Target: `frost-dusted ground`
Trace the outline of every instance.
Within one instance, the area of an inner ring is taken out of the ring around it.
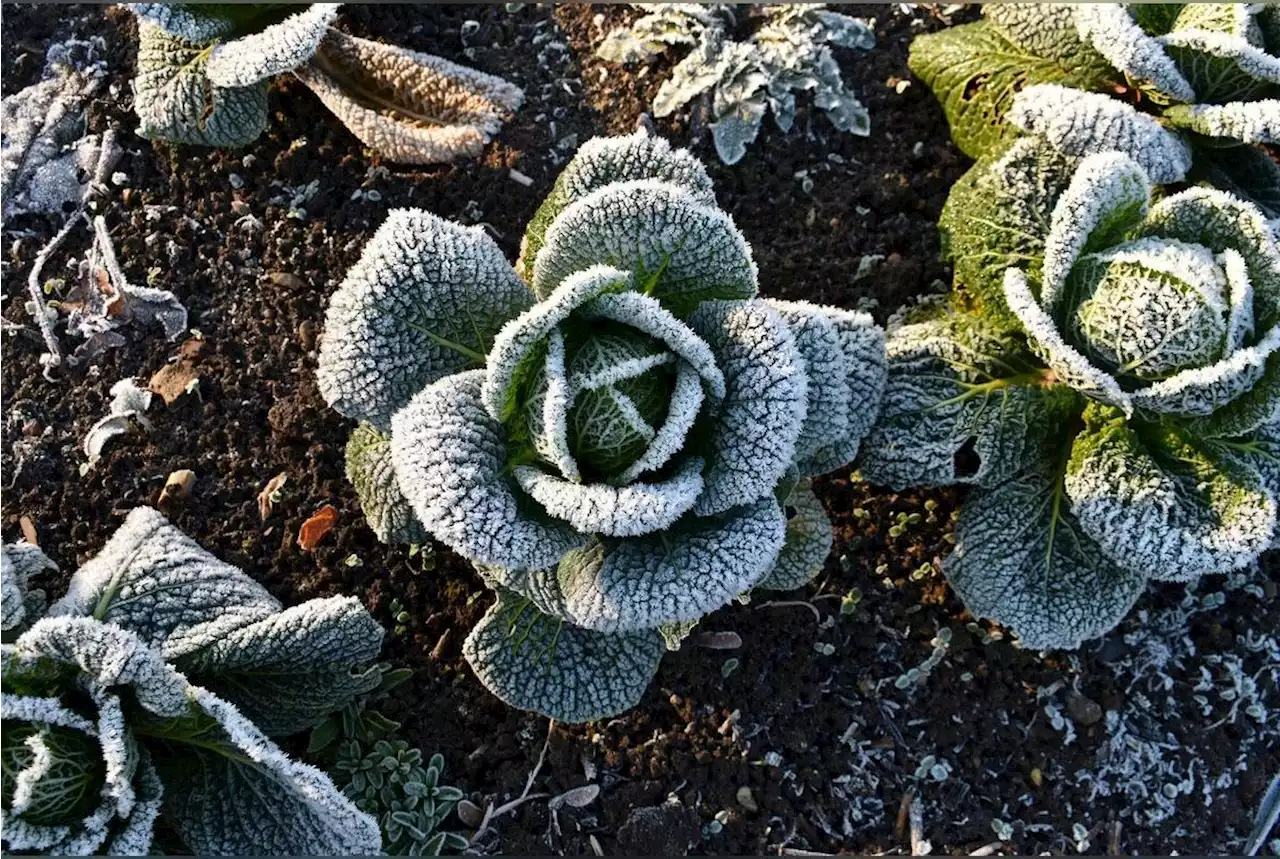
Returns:
[[[168,510],[175,523],[221,557],[247,570],[286,602],[337,593],[356,593],[391,628],[393,599],[411,615],[387,655],[418,670],[389,707],[412,741],[445,754],[450,778],[481,805],[518,796],[544,748],[547,720],[511,711],[481,689],[460,657],[461,642],[490,598],[467,568],[441,551],[433,564],[378,545],[362,521],[340,457],[349,427],[321,401],[313,377],[315,340],[327,298],[389,208],[414,204],[466,223],[486,223],[512,258],[522,229],[574,147],[594,134],[631,130],[670,63],[637,74],[594,60],[589,50],[626,10],[528,6],[510,15],[500,7],[347,7],[339,26],[498,72],[524,86],[530,101],[480,161],[427,170],[377,166],[300,83],[273,88],[269,131],[248,151],[221,153],[156,146],[136,137],[128,84],[133,65],[130,16],[96,7],[4,7],[2,85],[6,94],[37,80],[51,38],[100,35],[113,76],[90,108],[90,131],[114,127],[125,152],[101,206],[125,274],[181,298],[205,341],[194,361],[199,391],[151,408],[152,434],[113,441],[99,465],[82,477],[80,441],[107,409],[113,383],[128,376],[145,382],[179,352],[154,327],[130,329],[131,342],[52,386],[39,378],[40,344],[20,296],[29,266],[57,223],[33,216],[16,221],[4,237],[4,319],[24,330],[3,335],[3,538],[17,539],[21,515],[32,518],[43,546],[68,572],[97,550],[133,505],[156,502],[166,477],[179,468],[196,472],[189,500]],[[738,632],[743,646],[730,652],[691,645],[668,657],[638,710],[604,724],[553,730],[533,792],[554,794],[590,782],[603,790],[590,806],[553,812],[536,799],[501,820],[484,847],[510,853],[659,852],[692,844],[695,853],[910,851],[909,794],[921,799],[921,833],[937,851],[966,852],[1005,838],[1001,852],[1238,853],[1269,779],[1280,770],[1278,563],[1251,581],[1209,580],[1189,598],[1177,585],[1154,591],[1117,632],[1075,654],[1039,655],[1018,650],[968,619],[937,574],[957,493],[891,495],[838,476],[819,489],[838,526],[837,548],[818,583],[794,595],[719,611],[703,629]],[[856,10],[876,19],[881,45],[871,54],[838,51],[847,81],[872,111],[872,138],[837,135],[819,114],[803,114],[789,139],[769,128],[735,168],[720,168],[704,135],[695,150],[710,161],[719,199],[754,245],[765,294],[870,308],[879,318],[946,281],[932,224],[966,161],[949,145],[941,111],[905,68],[911,32],[941,26],[924,10],[912,21],[884,6]],[[296,548],[300,524],[324,502],[339,508],[339,523],[312,554]],[[46,277],[64,276],[91,241],[84,227],[47,266]],[[260,523],[256,495],[279,472],[289,474],[272,517]],[[691,140],[687,122],[658,123],[678,143]],[[863,595],[851,614],[840,614],[840,597],[856,587]]]

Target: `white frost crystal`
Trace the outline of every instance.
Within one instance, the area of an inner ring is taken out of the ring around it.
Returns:
[[[978,310],[930,311],[891,331],[887,349],[890,371],[881,421],[866,440],[861,469],[869,479],[900,487],[918,483],[977,483],[983,490],[967,499],[957,524],[957,549],[943,569],[972,612],[1011,625],[1030,647],[1075,647],[1115,626],[1148,580],[1186,580],[1250,567],[1276,537],[1278,504],[1273,425],[1280,410],[1280,254],[1260,208],[1221,190],[1196,187],[1152,201],[1148,171],[1122,152],[1101,152],[1072,160],[1071,171],[1060,170],[1061,153],[1030,137],[1014,144],[1007,155],[979,162],[947,217],[957,269],[980,300]],[[996,294],[960,260],[1004,260],[1003,290]],[[983,219],[979,229],[957,229],[965,217]]]
[[[744,236],[715,204],[707,173],[688,153],[642,134],[587,142],[565,170],[525,234],[519,264],[540,300],[504,287],[516,275],[486,248],[484,265],[446,289],[416,287],[415,279],[434,284],[466,267],[475,247],[439,237],[465,231],[419,213],[382,227],[331,303],[320,369],[322,392],[344,413],[370,421],[401,405],[390,420],[390,461],[401,496],[426,531],[475,563],[500,598],[463,648],[481,681],[508,703],[577,722],[614,714],[636,703],[663,652],[662,628],[691,623],[756,587],[797,588],[820,571],[831,544],[831,527],[815,495],[796,479],[846,465],[874,420],[886,375],[883,334],[865,314],[807,304],[757,300],[756,268]],[[416,318],[445,320],[459,330],[423,340],[428,322],[404,323],[409,311],[384,297],[394,291],[412,293]],[[465,339],[467,360],[435,360],[429,343]],[[371,519],[384,516],[390,492],[374,499],[367,488],[359,491]]]
[[[341,4],[317,3],[288,14],[273,6],[127,4],[139,19],[139,55],[135,102],[143,136],[205,146],[242,146],[252,141],[267,127],[267,85],[276,75],[295,73],[359,139],[389,160],[406,163],[437,163],[477,154],[523,101],[523,92],[507,82],[436,57],[350,36],[332,28]]]
[[[373,854],[382,846],[378,824],[338,791],[323,773],[289,759],[268,736],[300,732],[378,684],[381,673],[370,665],[380,650],[382,631],[355,599],[338,597],[285,609],[246,574],[213,558],[149,507],[135,509],[101,552],[74,575],[66,595],[3,650],[4,779],[3,842],[6,849],[70,855],[145,855],[152,850],[152,832],[161,814],[194,854]],[[6,625],[10,614],[9,581],[14,557],[29,568],[34,558],[31,547],[7,546],[4,553]]]

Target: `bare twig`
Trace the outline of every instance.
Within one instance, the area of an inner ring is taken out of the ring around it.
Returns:
[[[925,839],[923,832],[923,804],[918,796],[911,801],[908,812],[910,833],[911,855],[916,856],[928,855],[932,851],[932,846],[929,841]]]
[[[992,855],[1003,847],[1003,842],[997,841],[984,845],[969,853],[969,856],[979,857]]]
[[[45,366],[44,377],[49,381],[54,381],[50,372],[62,364],[63,358],[45,300],[40,276],[45,265],[54,252],[60,247],[81,219],[89,221],[85,213],[91,200],[106,186],[107,176],[121,153],[115,144],[114,130],[108,129],[100,136],[98,157],[93,175],[85,189],[78,205],[58,232],[38,254],[28,278],[28,288],[35,316],[48,352],[40,361]]]
[[[533,784],[545,761],[555,723],[553,719],[549,721],[547,736],[537,761],[527,780],[525,787],[520,796],[496,808],[490,803],[478,828],[469,840],[469,844],[474,845],[489,828],[493,820],[515,809],[529,801],[549,797],[549,793],[530,794]]]

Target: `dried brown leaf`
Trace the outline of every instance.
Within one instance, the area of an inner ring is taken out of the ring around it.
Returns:
[[[299,533],[298,544],[304,551],[312,551],[324,536],[336,525],[338,518],[338,511],[331,505],[326,504],[316,511],[302,526]]]

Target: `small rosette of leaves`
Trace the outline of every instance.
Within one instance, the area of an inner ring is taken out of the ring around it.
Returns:
[[[355,599],[319,599],[287,610],[242,572],[211,557],[148,507],[134,510],[100,554],[73,575],[67,594],[2,650],[0,762],[3,776],[2,839],[6,850],[67,855],[145,855],[152,851],[157,820],[163,817],[187,850],[199,855],[329,855],[374,853],[381,847],[377,822],[346,799],[320,771],[292,760],[268,737],[303,730],[378,683],[378,672],[368,667],[380,648],[382,631]]]
[[[999,4],[984,7],[984,20],[918,38],[912,45],[910,67],[928,83],[944,106],[956,145],[975,158],[1000,149],[1021,131],[1039,136],[1066,154],[1079,157],[1112,150],[1124,152],[1144,168],[1154,183],[1190,181],[1217,187],[1258,205],[1270,218],[1280,216],[1280,173],[1273,148],[1280,134],[1280,9],[1262,4]]]
[[[957,525],[957,550],[943,568],[972,611],[1013,626],[1031,647],[1072,647],[1115,626],[1149,579],[1183,580],[1249,567],[1269,545],[1276,531],[1280,421],[1280,257],[1263,214],[1255,205],[1220,190],[1196,187],[1152,202],[1152,183],[1140,164],[1118,151],[1074,159],[1034,138],[1024,138],[1000,156],[981,160],[949,199],[942,223],[958,286],[954,306],[929,308],[889,333],[890,379],[880,422],[867,441],[861,471],[870,479],[892,485],[971,483],[981,488],[966,504]]]
[[[294,72],[361,141],[387,159],[405,163],[437,163],[477,154],[524,99],[521,90],[503,80],[429,55],[351,36],[332,28],[341,4],[321,3],[300,7],[287,4],[143,4],[127,4],[139,20],[139,51],[135,101],[142,136],[203,146],[230,147],[250,144],[267,126],[267,87],[274,76]]]
[[[826,9],[823,4],[763,5],[755,14],[760,23],[746,41],[734,40],[738,15],[751,11],[746,5],[631,4],[645,13],[629,26],[610,31],[597,52],[605,60],[624,63],[651,59],[676,46],[693,48],[675,67],[654,98],[654,115],[667,117],[696,99],[706,98],[711,106],[713,142],[723,164],[735,164],[745,155],[746,147],[756,139],[766,114],[771,111],[779,130],[789,133],[797,115],[797,93],[811,93],[814,106],[823,110],[835,129],[866,137],[871,132],[868,110],[845,85],[831,46],[869,50],[875,46],[874,34],[864,21]]]
[[[716,207],[705,170],[687,153],[642,134],[587,142],[564,172],[525,235],[519,267],[530,279],[526,288],[488,237],[419,212],[394,212],[331,302],[320,358],[321,391],[340,412],[363,421],[390,420],[390,452],[399,493],[428,532],[478,565],[500,598],[464,648],[480,679],[508,702],[567,721],[586,721],[626,710],[641,696],[664,649],[661,627],[692,622],[757,586],[798,587],[819,571],[830,545],[830,524],[800,477],[824,473],[852,460],[877,411],[885,377],[882,333],[866,315],[803,303],[759,300],[751,250],[728,216]]]

